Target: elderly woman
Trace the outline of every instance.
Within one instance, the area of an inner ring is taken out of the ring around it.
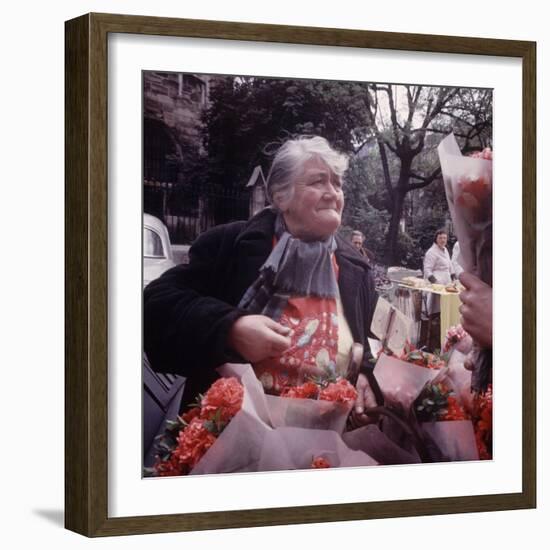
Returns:
[[[187,376],[183,404],[188,403],[200,392],[205,391],[217,376],[215,368],[228,361],[250,362],[267,393],[278,394],[286,387],[300,384],[311,375],[346,375],[354,342],[367,347],[367,337],[377,299],[370,267],[347,242],[337,235],[344,203],[342,177],[347,167],[347,158],[331,148],[326,140],[319,136],[286,141],[275,155],[267,180],[267,191],[271,205],[247,221],[218,226],[200,236],[191,248],[189,264],[175,267],[150,284],[144,291],[144,348],[154,369]],[[364,360],[361,372],[357,378],[358,398],[353,414],[355,423],[367,423],[364,407],[376,405],[372,373]]]

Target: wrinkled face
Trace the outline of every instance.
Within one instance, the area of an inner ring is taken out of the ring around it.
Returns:
[[[352,245],[358,250],[361,250],[363,244],[363,240],[361,236],[357,235],[353,235],[351,241]]]
[[[443,249],[447,244],[448,237],[447,234],[446,234],[442,233],[444,234],[439,234],[436,239],[436,243],[439,247]]]
[[[281,209],[289,232],[295,237],[306,240],[322,240],[335,233],[340,225],[344,201],[341,178],[334,173],[323,160],[318,157],[314,157],[304,163],[302,170],[298,175],[294,184],[294,192],[292,198],[287,205]]]

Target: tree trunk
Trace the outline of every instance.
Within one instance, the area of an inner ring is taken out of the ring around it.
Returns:
[[[397,252],[398,254],[397,246],[399,231],[399,225],[402,215],[405,193],[398,187],[395,191],[394,199],[392,207],[390,223],[386,239],[386,245],[385,264],[389,266],[394,265],[397,261]]]
[[[399,226],[402,216],[405,198],[408,191],[409,179],[412,163],[413,155],[409,154],[401,154],[400,159],[401,163],[400,167],[399,178],[396,186],[393,191],[393,196],[391,212],[391,217],[386,242],[386,256],[385,261],[386,265],[395,265],[398,259],[398,246]]]

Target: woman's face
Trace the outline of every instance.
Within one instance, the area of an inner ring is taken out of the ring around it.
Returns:
[[[443,233],[436,236],[436,243],[439,247],[443,249],[447,244],[448,237],[447,234]]]
[[[344,204],[344,198],[341,178],[334,173],[323,160],[318,157],[314,157],[304,163],[302,170],[294,183],[294,193],[288,205],[282,211],[289,232],[295,237],[307,240],[315,240],[324,239],[336,232],[341,222],[341,216]]]

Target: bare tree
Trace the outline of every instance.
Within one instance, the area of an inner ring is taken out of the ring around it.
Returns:
[[[387,207],[391,217],[386,238],[386,252],[385,263],[390,264],[397,262],[397,245],[400,223],[407,194],[416,189],[424,188],[440,177],[440,167],[434,155],[434,140],[427,137],[432,134],[446,134],[452,130],[463,140],[465,150],[483,146],[492,123],[490,90],[478,90],[453,87],[433,87],[405,85],[379,84],[371,83],[366,86],[364,96],[367,118],[371,133],[363,133],[363,141],[357,146],[357,152],[372,139],[377,143],[385,188],[388,196]]]

